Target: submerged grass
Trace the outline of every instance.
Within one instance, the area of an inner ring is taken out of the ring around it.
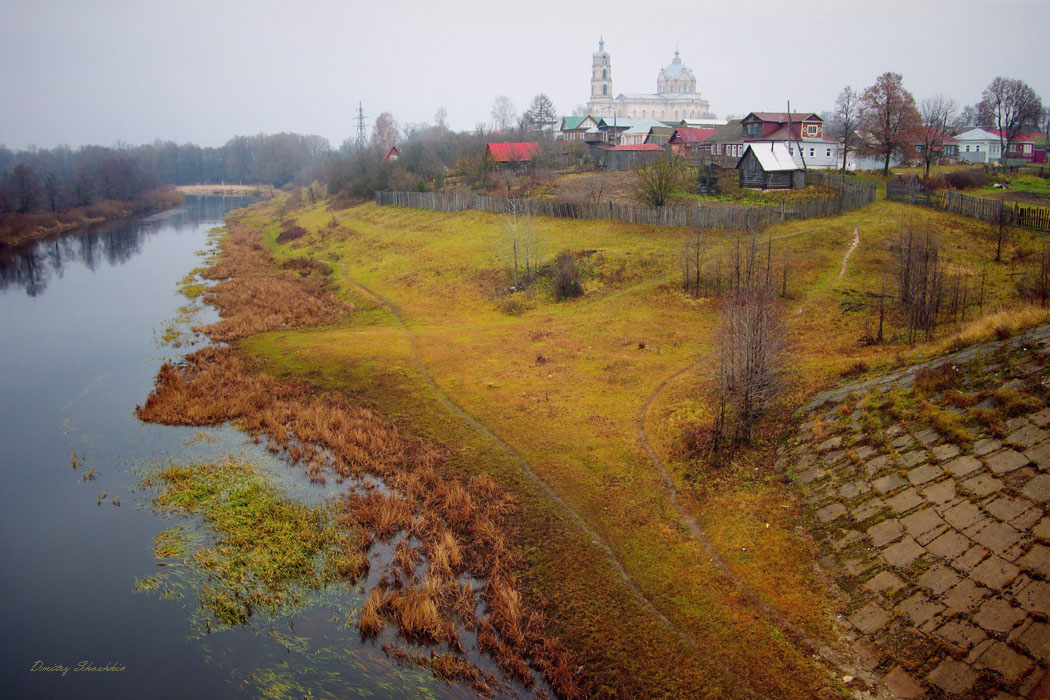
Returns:
[[[188,553],[184,526],[178,526],[158,534],[153,541],[157,558],[182,558],[189,555],[190,564],[203,572],[207,581],[201,593],[201,605],[220,626],[244,625],[257,609],[273,614],[286,605],[299,606],[302,602],[301,589],[318,589],[338,579],[351,583],[367,570],[367,560],[347,529],[337,529],[332,513],[325,507],[310,507],[286,499],[246,463],[229,459],[220,462],[169,467],[149,477],[144,485],[157,490],[152,502],[155,510],[175,515],[199,515],[214,541]]]

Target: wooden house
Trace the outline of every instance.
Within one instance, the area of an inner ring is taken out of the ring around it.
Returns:
[[[584,141],[584,135],[588,130],[597,126],[597,120],[590,116],[564,116],[559,129],[556,133],[556,139],[564,141]]]
[[[698,154],[701,150],[701,145],[716,133],[717,129],[709,128],[675,127],[668,141],[674,154]]]
[[[400,153],[396,146],[391,146],[382,159],[382,162],[397,161],[400,155]]]
[[[770,142],[758,144],[749,144],[735,167],[739,174],[741,187],[768,189],[800,189],[805,187],[805,172],[790,153],[786,144],[779,142]]]
[[[531,163],[541,157],[542,153],[539,142],[491,142],[486,145],[485,156],[498,167],[514,167]]]

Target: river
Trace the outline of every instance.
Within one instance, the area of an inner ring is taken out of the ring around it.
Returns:
[[[4,481],[0,494],[0,620],[0,687],[6,697],[30,698],[343,697],[472,697],[470,690],[437,682],[426,671],[391,664],[376,643],[362,644],[353,629],[331,618],[358,603],[363,593],[335,585],[294,615],[205,634],[189,623],[199,605],[192,583],[181,599],[135,591],[135,583],[160,571],[151,546],[154,535],[171,527],[173,520],[154,513],[139,486],[144,473],[160,464],[211,460],[227,454],[243,456],[295,498],[320,499],[326,495],[234,428],[197,429],[147,425],[137,420],[133,409],[147,398],[161,361],[186,351],[164,345],[160,337],[188,300],[175,292],[179,281],[199,263],[210,232],[228,210],[248,203],[241,198],[187,197],[184,207],[135,221],[108,225],[42,242],[0,263],[0,462]],[[214,312],[199,310],[194,322],[207,322]]]

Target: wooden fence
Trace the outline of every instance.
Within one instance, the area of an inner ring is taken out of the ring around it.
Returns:
[[[748,231],[756,231],[777,222],[794,219],[805,219],[842,214],[875,201],[875,185],[851,182],[833,197],[822,197],[775,206],[759,206],[726,204],[669,206],[657,207],[615,204],[611,202],[600,204],[568,201],[527,199],[516,202],[532,215],[576,219],[602,219],[656,226],[675,226]],[[451,212],[472,209],[495,213],[505,213],[508,201],[504,198],[462,193],[409,192],[379,191],[376,195],[376,203],[383,206],[401,206]]]
[[[897,201],[931,207],[997,224],[1001,221],[1005,225],[1050,232],[1050,207],[1042,207],[964,194],[954,190],[936,191],[925,190],[920,183],[912,181],[889,181],[887,185],[887,199]]]

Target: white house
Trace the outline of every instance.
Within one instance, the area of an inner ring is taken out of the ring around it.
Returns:
[[[994,133],[981,128],[975,128],[954,137],[958,145],[958,158],[963,161],[978,163],[985,163],[999,160],[1001,153],[1000,137]]]

